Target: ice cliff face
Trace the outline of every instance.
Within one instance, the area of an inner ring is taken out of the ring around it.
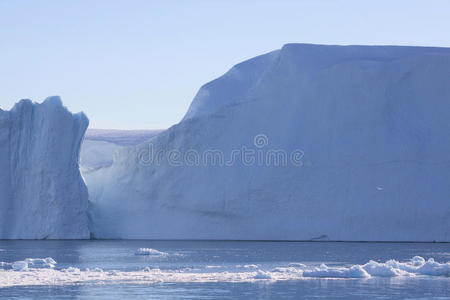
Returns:
[[[450,48],[372,46],[330,46],[290,44],[278,50],[236,65],[225,75],[207,84],[200,89],[183,121],[145,143],[119,151],[112,166],[91,174],[87,178],[92,204],[92,227],[95,237],[215,239],[309,239],[403,241],[450,241]]]
[[[0,239],[7,239],[78,239],[89,238],[87,211],[88,196],[87,189],[79,172],[78,161],[81,142],[89,122],[84,113],[74,114],[70,113],[63,105],[59,97],[49,97],[41,104],[33,103],[29,100],[23,100],[18,103],[9,111],[0,111]]]

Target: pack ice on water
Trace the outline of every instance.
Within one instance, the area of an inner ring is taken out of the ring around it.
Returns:
[[[313,239],[381,241],[450,241],[450,79],[450,48],[379,46],[330,46],[289,43],[280,49],[242,62],[221,77],[206,84],[199,90],[183,121],[142,144],[119,149],[112,165],[86,175],[92,203],[92,227],[94,236],[101,238],[274,239],[308,240]],[[184,155],[191,150],[201,153],[217,149],[227,161],[234,150],[244,148],[257,151],[281,150],[288,154],[300,148],[303,154],[301,164],[248,164],[239,159],[228,165],[218,165],[188,162]],[[142,160],[142,153],[164,153],[175,149],[180,157],[175,164],[164,159],[157,164]],[[255,136],[266,137],[263,144],[255,144]]]
[[[0,110],[0,239],[78,239],[89,238],[87,210],[88,202],[88,191],[79,171],[78,162],[80,146],[89,122],[84,113],[72,114],[63,106],[59,97],[49,97],[42,104],[34,103],[29,100],[22,100],[9,111]]]
[[[199,265],[195,268],[185,268],[176,270],[145,267],[137,270],[104,270],[100,268],[90,269],[80,269],[75,267],[59,268],[55,260],[51,258],[28,258],[24,260],[10,263],[0,262],[0,287],[51,285],[71,285],[88,284],[93,285],[116,284],[188,283],[227,282],[254,282],[267,281],[271,282],[326,278],[331,279],[366,279],[374,277],[401,278],[411,280],[438,277],[448,277],[450,273],[450,262],[439,263],[432,258],[426,260],[422,257],[416,256],[408,261],[402,262],[392,259],[385,262],[377,262],[372,260],[362,265],[356,264],[344,266],[329,266],[325,264],[318,265],[297,263],[291,264],[281,264],[277,266],[256,266],[249,268],[238,266],[217,266],[217,269]]]

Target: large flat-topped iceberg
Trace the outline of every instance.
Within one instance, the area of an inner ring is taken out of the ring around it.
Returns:
[[[223,76],[207,84],[200,89],[183,121],[145,143],[119,151],[112,166],[91,174],[87,178],[92,203],[92,228],[97,238],[261,239],[400,241],[450,241],[450,48],[375,46],[332,46],[289,44],[278,50],[238,64]]]
[[[0,111],[0,239],[78,239],[89,238],[87,210],[88,198],[87,189],[80,174],[78,164],[80,146],[89,122],[87,118],[83,113],[75,114],[70,113],[63,105],[59,97],[49,97],[41,104],[33,103],[29,100],[23,100],[18,103],[9,111]]]

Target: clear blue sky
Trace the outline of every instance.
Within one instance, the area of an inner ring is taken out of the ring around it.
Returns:
[[[180,121],[196,92],[201,85],[221,75],[238,62],[281,47],[285,43],[295,42],[331,44],[377,44],[450,46],[450,1],[391,1],[364,1],[316,0],[294,1],[144,1],[131,0],[123,1],[68,1],[64,0],[44,1],[0,0],[0,106],[9,110],[18,99],[27,98],[41,102],[46,96],[60,95],[71,111],[85,111],[91,121],[91,128],[165,128]]]

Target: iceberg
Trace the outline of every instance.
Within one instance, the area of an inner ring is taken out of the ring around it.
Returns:
[[[104,238],[292,240],[313,240],[317,239],[367,241],[450,241],[450,137],[450,48],[395,46],[333,46],[302,44],[287,44],[280,49],[240,63],[225,74],[201,87],[182,121],[144,143],[119,149],[111,166],[89,174],[86,178],[90,193],[92,230],[95,237]],[[364,271],[348,270],[363,276]]]
[[[112,165],[114,153],[122,147],[127,146],[136,145],[146,141],[163,131],[161,130],[119,130],[97,129],[87,129],[80,153],[80,168],[83,174],[96,171],[101,168],[108,167]]]
[[[60,97],[48,97],[41,105],[28,100],[22,100],[9,111],[0,110],[0,239],[83,239],[91,237],[88,228],[88,190],[80,173],[78,163],[80,147],[89,122],[84,113],[72,114],[63,106]]]

